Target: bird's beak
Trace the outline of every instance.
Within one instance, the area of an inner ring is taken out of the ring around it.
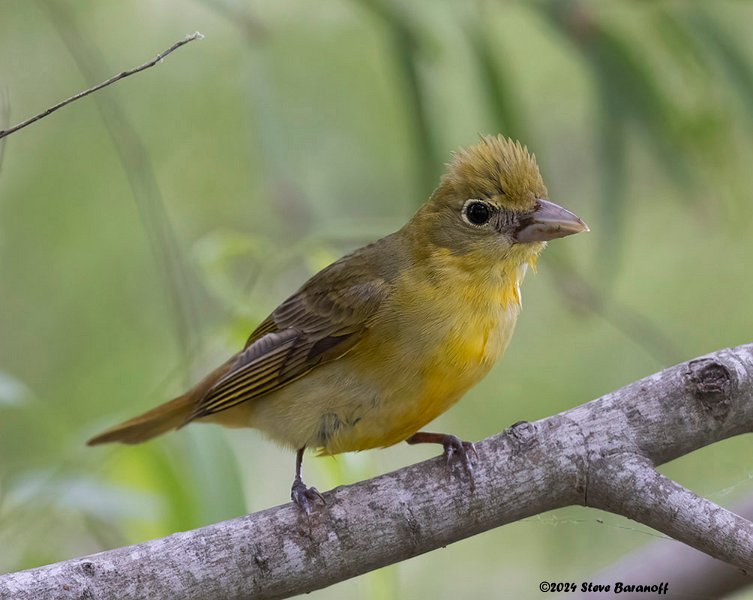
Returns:
[[[524,217],[520,221],[520,225],[513,236],[514,240],[521,243],[534,242],[541,242],[564,237],[577,233],[589,231],[589,227],[579,218],[575,214],[556,204],[547,200],[538,199],[535,210]]]

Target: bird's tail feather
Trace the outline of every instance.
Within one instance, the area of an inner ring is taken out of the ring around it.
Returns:
[[[191,391],[151,410],[115,426],[88,440],[87,445],[91,446],[105,443],[118,442],[129,444],[135,444],[146,441],[152,438],[182,426],[187,422],[194,408],[194,395]]]
[[[201,399],[211,387],[227,373],[237,359],[236,354],[211,372],[190,390],[182,395],[151,410],[113,427],[94,437],[86,443],[90,446],[113,442],[119,442],[129,444],[135,444],[143,442],[174,429],[180,428],[192,420],[197,401]]]

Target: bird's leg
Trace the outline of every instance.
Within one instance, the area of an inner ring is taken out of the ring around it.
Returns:
[[[473,485],[473,470],[470,455],[478,456],[472,442],[462,441],[454,435],[425,432],[417,432],[405,440],[408,444],[431,443],[438,443],[443,445],[445,457],[448,465],[452,465],[455,456],[458,458]]]
[[[305,447],[297,449],[295,475],[291,490],[291,500],[308,515],[312,507],[312,502],[318,499],[326,505],[324,498],[316,488],[312,487],[308,487],[303,483],[301,474],[303,458]]]

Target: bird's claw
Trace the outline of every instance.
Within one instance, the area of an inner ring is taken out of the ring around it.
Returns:
[[[451,468],[457,459],[459,461],[472,484],[474,483],[473,471],[473,467],[471,459],[471,454],[477,458],[478,456],[473,442],[462,441],[455,436],[448,435],[443,442],[444,454],[447,463]]]
[[[296,479],[293,484],[291,490],[291,500],[302,510],[308,515],[311,511],[313,507],[313,503],[319,500],[323,504],[327,504],[321,493],[314,487],[307,487],[301,479]]]

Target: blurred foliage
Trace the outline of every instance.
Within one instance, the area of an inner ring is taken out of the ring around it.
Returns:
[[[541,260],[541,275],[525,282],[525,309],[507,357],[462,403],[432,426],[474,440],[490,435],[518,420],[541,418],[602,394],[674,362],[723,347],[753,341],[752,221],[750,157],[753,122],[753,7],[749,2],[544,0],[431,1],[339,0],[308,5],[286,1],[209,0],[113,3],[42,0],[4,4],[0,21],[0,122],[17,122],[111,74],[143,62],[187,33],[199,29],[207,38],[177,52],[161,65],[75,104],[7,139],[0,151],[0,570],[20,569],[191,528],[287,500],[294,458],[253,432],[194,426],[140,447],[84,448],[85,439],[100,429],[167,399],[241,345],[254,325],[306,278],[348,250],[398,228],[430,192],[452,150],[487,131],[520,137],[537,154],[552,197],[582,215],[594,233],[554,243]],[[534,596],[538,581],[580,579],[653,538],[652,531],[617,517],[574,508],[541,515],[315,594],[376,598]],[[662,470],[725,506],[751,492],[750,439],[741,436],[675,461]],[[397,447],[385,451],[307,460],[307,480],[321,489],[366,478],[434,454],[431,448]]]

